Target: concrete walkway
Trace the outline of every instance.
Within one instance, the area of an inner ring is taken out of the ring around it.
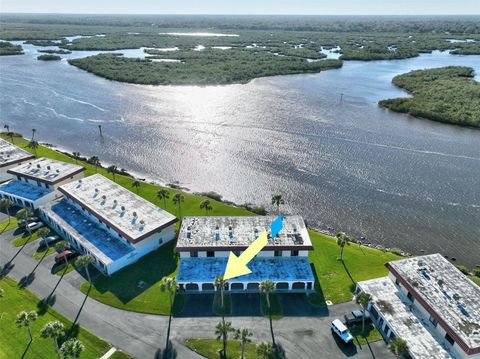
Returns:
[[[28,289],[41,298],[48,298],[49,303],[58,311],[95,334],[111,343],[114,347],[119,348],[139,358],[154,358],[157,351],[165,346],[168,317],[130,312],[107,306],[85,296],[74,284],[81,283],[81,279],[75,271],[67,274],[64,278],[50,274],[52,256],[44,258],[40,264],[31,257],[38,244],[34,242],[26,245],[21,251],[10,244],[13,235],[11,231],[0,235],[0,265],[3,269],[9,262],[8,275],[18,282],[22,281],[27,284]],[[281,344],[285,350],[288,358],[342,358],[354,356],[358,358],[393,358],[382,341],[373,343],[369,346],[344,346],[333,337],[328,325],[333,318],[339,317],[357,307],[355,303],[344,303],[329,307],[324,316],[310,317],[298,316],[284,318],[273,323],[277,342]],[[187,338],[214,337],[214,327],[219,322],[219,317],[181,317],[172,319],[171,340],[177,352],[177,358],[198,359],[203,358],[190,350],[184,345]],[[249,328],[254,332],[253,341],[270,341],[270,334],[268,320],[261,317],[234,317],[229,319],[235,328]],[[189,301],[197,299],[189,297]]]

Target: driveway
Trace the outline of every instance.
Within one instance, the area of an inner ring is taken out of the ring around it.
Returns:
[[[31,257],[39,241],[27,244],[21,251],[9,244],[13,236],[11,231],[0,235],[0,265],[7,268],[8,275],[19,282],[28,275],[29,280],[25,282],[30,290],[40,298],[45,298],[55,309],[118,348],[125,350],[138,358],[153,358],[158,349],[164,347],[168,318],[163,316],[151,315],[125,311],[108,306],[87,297],[78,290],[78,286],[83,280],[77,271],[70,272],[63,278],[50,273],[52,256],[46,257],[40,264]],[[284,308],[291,308],[284,314],[291,315],[272,322],[277,342],[283,346],[288,358],[327,358],[331,359],[351,357],[358,358],[393,358],[383,341],[375,342],[368,346],[345,346],[333,337],[329,327],[329,322],[358,307],[352,302],[331,306],[326,309],[308,309],[300,307],[304,302],[293,296],[282,298]],[[200,295],[190,295],[186,300],[186,311],[179,317],[173,318],[171,337],[179,359],[202,358],[185,347],[185,340],[189,338],[214,337],[214,328],[220,318],[213,316],[195,316],[194,308],[211,308],[211,297]],[[270,341],[270,333],[268,319],[257,316],[258,299],[233,300],[242,304],[246,315],[229,318],[235,328],[249,328],[254,332],[253,341]]]

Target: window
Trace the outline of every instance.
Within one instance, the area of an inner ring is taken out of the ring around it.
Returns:
[[[207,251],[207,257],[215,257],[215,253],[212,251]]]
[[[159,238],[159,245],[162,245],[163,243],[163,238]]]
[[[409,291],[407,295],[408,299],[410,299],[413,303],[414,301],[414,299],[411,293]]]
[[[435,327],[437,327],[438,322],[431,316],[430,315],[429,320]]]
[[[455,343],[454,339],[447,333],[445,336],[445,339],[453,346]]]
[[[274,256],[277,257],[281,257],[282,255],[282,251],[278,250],[274,251]]]
[[[195,251],[191,251],[190,253],[190,257],[194,258],[198,257],[198,252]]]
[[[295,257],[299,255],[299,251],[297,250],[292,250],[291,252],[291,256],[294,256]]]

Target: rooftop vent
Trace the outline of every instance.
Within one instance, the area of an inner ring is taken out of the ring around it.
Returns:
[[[37,168],[39,168],[40,170],[41,166],[40,164],[39,164],[37,164]]]
[[[58,169],[55,170],[57,171],[55,172],[60,173],[60,170]]]
[[[51,168],[52,167],[48,165],[47,168],[47,170],[50,170]]]

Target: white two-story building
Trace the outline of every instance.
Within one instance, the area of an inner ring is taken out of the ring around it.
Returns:
[[[5,140],[0,138],[0,183],[12,179],[12,175],[7,172],[10,168],[16,167],[22,164],[35,158],[32,154],[20,148]]]
[[[386,339],[400,337],[407,342],[409,354],[414,359],[438,358],[473,359],[480,359],[480,288],[440,254],[434,254],[390,262],[386,265],[389,270],[388,277],[359,282],[358,289],[371,295],[373,300],[368,307],[374,322]]]
[[[59,186],[84,177],[84,167],[73,164],[45,158],[39,158],[9,169],[7,173],[14,178],[0,185],[0,198],[7,198],[16,206],[32,209],[32,210],[61,196],[58,190]]]
[[[214,217],[206,216],[204,217],[187,217],[183,219],[177,242],[176,250],[180,255],[181,259],[177,279],[181,289],[191,292],[213,291],[215,289],[213,284],[216,277],[224,274],[230,250],[238,256],[251,244],[256,240],[262,231],[267,230],[268,236],[268,244],[248,264],[251,274],[228,280],[228,291],[258,291],[260,282],[267,280],[273,281],[278,291],[296,291],[305,292],[314,290],[314,278],[308,258],[309,251],[313,249],[308,232],[303,219],[299,216],[286,216],[283,220],[283,228],[273,239],[270,234],[270,226],[275,216],[260,216]]]
[[[40,208],[40,216],[60,234],[70,242],[72,246],[81,252],[92,256],[95,260],[94,264],[103,274],[110,275],[130,264],[175,238],[175,229],[176,217],[101,175],[97,174],[60,186],[59,191],[65,196],[61,199],[47,204]]]

